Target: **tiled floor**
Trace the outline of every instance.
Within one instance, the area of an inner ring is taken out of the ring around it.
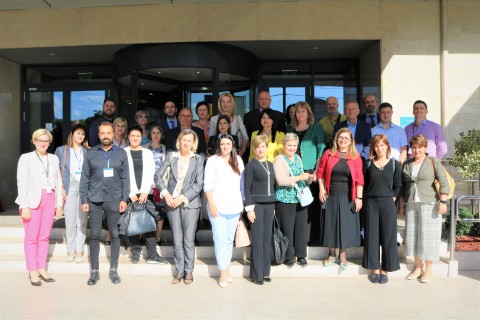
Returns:
[[[441,278],[427,284],[395,278],[385,285],[372,284],[363,276],[347,278],[278,278],[262,286],[255,285],[243,278],[234,278],[234,282],[222,290],[213,278],[197,277],[192,285],[170,285],[170,278],[146,276],[123,276],[121,285],[113,285],[108,278],[106,269],[102,271],[98,285],[91,287],[86,285],[87,275],[54,274],[57,283],[43,283],[41,288],[31,286],[26,273],[0,273],[0,319],[7,319],[465,319],[469,320],[480,319],[480,272],[463,272],[456,278]]]

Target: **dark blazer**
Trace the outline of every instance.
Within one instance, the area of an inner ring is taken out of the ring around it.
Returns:
[[[164,132],[165,136],[167,133],[167,132],[171,130],[167,119],[163,119],[160,123],[160,126]],[[179,125],[178,122],[178,118],[177,121],[177,125]]]
[[[260,113],[258,108],[249,112],[244,115],[244,124],[250,140],[253,132],[257,131],[261,129],[260,124]],[[286,132],[285,115],[278,111],[274,110],[275,122],[278,131]]]
[[[363,121],[357,119],[357,125],[354,139],[358,153],[359,153],[364,160],[369,159],[369,146],[371,138],[371,130],[369,124]],[[347,124],[348,119],[344,121],[338,123],[334,127],[334,134],[342,128],[348,127]]]
[[[367,121],[367,114],[365,113],[361,114],[356,118],[359,120],[361,120],[368,123],[366,124],[370,124]],[[380,116],[378,112],[376,115],[377,122],[376,125],[379,123],[380,123]]]
[[[202,205],[200,194],[202,192],[204,176],[204,157],[197,154],[195,154],[190,160],[189,165],[183,184],[181,191],[181,195],[183,195],[187,198],[189,203],[187,207],[191,209],[196,208],[200,208]],[[171,195],[173,193],[178,181],[178,165],[179,157],[172,157],[173,152],[169,152],[157,171],[155,175],[155,183],[158,190],[162,191],[167,190]],[[167,184],[163,181],[163,177],[166,170],[169,170],[168,180]]]
[[[167,151],[175,151],[177,150],[176,145],[176,140],[181,131],[181,129],[179,125],[178,127],[167,131],[165,136],[165,140],[164,142]],[[207,146],[206,144],[205,137],[205,133],[203,129],[195,127],[192,126],[191,128],[197,135],[198,140],[197,153],[200,154],[206,155]]]
[[[103,122],[110,122],[112,123],[114,121],[109,119],[104,116],[100,116],[102,117],[95,119],[97,120],[92,121],[89,127],[89,134],[88,138],[89,144],[92,147],[97,145],[100,143],[98,135],[98,129],[99,125]]]

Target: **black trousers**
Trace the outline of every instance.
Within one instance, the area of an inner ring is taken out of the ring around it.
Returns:
[[[91,270],[99,270],[99,253],[100,249],[99,244],[99,240],[101,235],[102,225],[102,219],[105,214],[110,235],[110,248],[111,252],[110,265],[110,269],[115,269],[118,267],[118,263],[120,247],[120,243],[118,225],[118,221],[120,216],[119,209],[119,201],[109,201],[107,202],[89,202],[89,219],[90,231],[89,244],[90,256]]]
[[[289,240],[286,256],[286,260],[293,260],[294,255],[298,258],[305,258],[307,255],[308,227],[309,229],[308,218],[308,211],[307,207],[303,207],[298,203],[288,203],[276,202],[275,207],[276,215],[279,225],[281,231]]]
[[[388,272],[392,272],[400,269],[397,247],[397,224],[396,207],[392,197],[373,197],[365,199],[365,238],[363,260],[362,265],[365,269],[374,270],[380,269],[380,247],[382,248],[381,261],[381,270]]]
[[[147,250],[147,254],[146,256],[147,260],[150,259],[154,258],[158,256],[158,254],[156,250],[156,244],[155,231],[151,232],[148,232],[143,235],[145,240]],[[134,236],[130,236],[129,239],[130,244],[131,248],[132,257],[140,257],[142,246],[140,235],[136,235]]]
[[[275,203],[256,203],[254,208],[256,219],[254,223],[251,223],[251,245],[250,278],[255,281],[263,281],[265,277],[270,277],[272,246],[271,242],[272,240],[273,216],[275,207]]]

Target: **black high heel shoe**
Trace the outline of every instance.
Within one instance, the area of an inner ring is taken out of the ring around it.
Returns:
[[[51,278],[52,277],[46,278],[40,274],[39,275],[40,279],[44,281],[45,282],[55,282],[55,279]]]
[[[35,282],[31,280],[31,278],[30,273],[28,276],[32,286],[41,286],[41,282],[40,280]]]

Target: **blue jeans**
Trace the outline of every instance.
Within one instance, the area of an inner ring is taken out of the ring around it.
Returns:
[[[212,230],[214,243],[215,253],[217,264],[219,270],[225,270],[229,265],[231,261],[233,248],[233,243],[237,226],[239,219],[240,213],[236,214],[224,214],[218,213],[218,217],[214,218],[210,215],[210,211],[208,209],[209,218],[212,226]]]

